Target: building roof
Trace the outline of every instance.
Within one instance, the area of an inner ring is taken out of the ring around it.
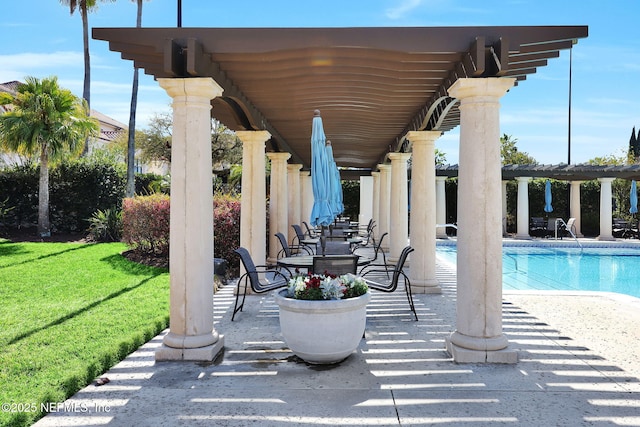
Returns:
[[[362,168],[363,174],[385,160],[387,152],[409,150],[404,137],[410,130],[450,130],[459,124],[458,102],[447,95],[447,89],[460,77],[514,77],[520,85],[531,74],[588,34],[587,26],[543,26],[499,27],[310,28],[93,28],[93,39],[109,41],[109,48],[156,78],[212,77],[224,90],[222,96],[212,100],[212,115],[232,130],[266,130],[271,133],[270,150],[291,152],[291,163],[301,163],[308,169],[311,159],[310,139],[313,110],[321,109],[326,136],[333,142],[334,156],[339,167]]]

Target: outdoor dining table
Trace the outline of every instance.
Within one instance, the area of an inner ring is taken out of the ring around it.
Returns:
[[[289,268],[304,268],[310,270],[313,265],[313,255],[305,255],[299,256],[284,257],[277,260],[277,265]],[[374,261],[370,258],[366,257],[359,257],[358,259],[357,266],[363,266],[368,264]],[[344,255],[347,256],[352,256],[350,255]]]

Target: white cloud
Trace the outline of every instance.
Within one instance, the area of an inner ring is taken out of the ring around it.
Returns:
[[[395,7],[386,9],[385,15],[390,19],[399,19],[405,16],[407,13],[421,5],[422,0],[402,0],[400,4]]]

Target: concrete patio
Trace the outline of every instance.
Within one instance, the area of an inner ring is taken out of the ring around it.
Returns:
[[[420,321],[414,322],[403,291],[392,294],[374,293],[368,308],[366,335],[357,351],[340,364],[331,366],[310,366],[295,357],[287,348],[280,334],[277,308],[271,295],[252,296],[234,322],[230,321],[234,298],[231,283],[214,296],[215,329],[225,336],[225,351],[215,362],[154,362],[154,350],[161,345],[164,333],[156,337],[102,376],[111,380],[104,386],[89,385],[39,422],[35,426],[107,425],[112,426],[196,426],[369,425],[373,426],[436,425],[601,426],[640,425],[640,299],[610,294],[549,294],[518,292],[503,295],[503,326],[511,347],[519,352],[519,362],[514,365],[455,364],[444,349],[445,337],[455,330],[455,272],[449,264],[438,262],[436,271],[444,293],[414,295]]]

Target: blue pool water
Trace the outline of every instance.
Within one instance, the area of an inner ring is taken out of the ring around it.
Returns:
[[[534,247],[503,247],[503,290],[551,290],[574,291],[603,291],[620,293],[640,298],[640,250],[632,248],[584,248]],[[437,246],[437,255],[450,262],[456,263],[456,246]]]

